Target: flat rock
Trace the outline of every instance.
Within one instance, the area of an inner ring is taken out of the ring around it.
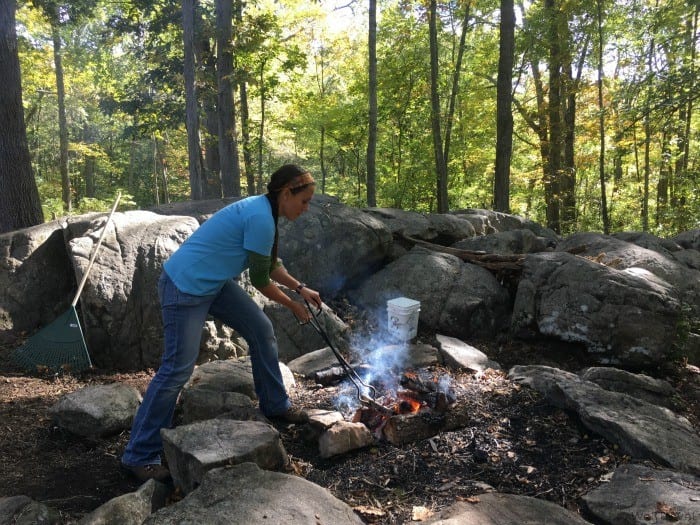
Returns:
[[[161,429],[165,454],[175,485],[181,487],[187,494],[200,484],[206,472],[220,466],[237,464],[245,462],[254,462],[262,468],[271,470],[280,469],[288,463],[288,457],[280,438],[279,432],[270,425],[259,421],[242,421],[221,418],[196,422],[171,429]]]
[[[476,348],[456,338],[438,334],[437,335],[439,353],[446,366],[456,369],[467,369],[475,372],[480,373],[489,368],[497,370],[501,369],[500,365],[496,362],[489,359],[488,356]]]
[[[584,425],[593,432],[618,445],[622,451],[636,458],[654,460],[678,470],[696,475],[700,474],[700,439],[689,421],[666,408],[658,406],[622,393],[611,392],[572,373],[546,366],[514,366],[509,373],[509,378],[540,391],[551,404],[560,408],[576,412]]]
[[[308,378],[313,377],[314,373],[339,364],[338,361],[330,347],[326,347],[305,354],[287,363],[287,365],[292,372]]]
[[[645,525],[652,523],[674,523],[686,525],[695,525],[700,523],[700,480],[695,476],[638,464],[627,464],[617,468],[609,482],[601,485],[584,496],[583,501],[586,508],[595,518],[606,524]]]
[[[182,408],[182,422],[185,424],[197,421],[215,418],[223,414],[239,413],[240,414],[254,414],[256,410],[255,404],[251,398],[244,394],[237,392],[225,392],[210,390],[206,390],[202,388],[190,388],[183,391],[180,400]],[[242,417],[239,419],[248,419],[248,417]]]
[[[327,458],[361,448],[368,446],[374,443],[374,439],[368,427],[362,423],[356,423],[341,421],[333,425],[320,436],[319,441],[319,450],[322,458]]]
[[[182,500],[151,515],[144,523],[148,525],[205,524],[265,524],[305,525],[314,524],[347,525],[362,525],[362,521],[347,504],[336,498],[327,490],[300,477],[261,469],[253,463],[244,463],[239,465],[211,470],[204,477],[200,486]]]
[[[431,525],[524,525],[528,524],[567,525],[584,525],[589,523],[574,513],[554,503],[544,500],[526,496],[498,493],[486,493],[474,497],[479,501],[474,503],[458,502],[441,513],[439,517],[431,521],[425,522]]]

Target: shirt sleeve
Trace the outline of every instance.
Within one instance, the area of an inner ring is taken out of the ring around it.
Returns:
[[[249,273],[251,282],[256,288],[260,289],[270,284],[271,256],[262,255],[256,252],[250,251],[248,252],[249,266]]]

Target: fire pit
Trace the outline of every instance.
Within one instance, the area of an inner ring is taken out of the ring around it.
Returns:
[[[376,392],[384,392],[374,400],[375,404],[364,404],[352,414],[351,421],[362,423],[371,430],[376,439],[387,441],[397,446],[410,442],[431,437],[443,430],[451,430],[465,425],[468,421],[465,408],[460,406],[454,383],[448,371],[442,368],[411,370],[403,372],[398,381],[398,389],[375,384]]]

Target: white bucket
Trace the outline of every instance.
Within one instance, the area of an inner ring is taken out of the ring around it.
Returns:
[[[420,308],[420,302],[415,300],[404,297],[400,297],[387,301],[388,323],[388,331],[397,338],[403,341],[407,341],[413,338],[417,335],[417,331]]]

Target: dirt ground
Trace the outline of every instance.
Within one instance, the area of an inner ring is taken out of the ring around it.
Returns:
[[[324,487],[354,508],[366,523],[393,524],[420,522],[456,500],[472,501],[489,486],[499,491],[547,499],[580,513],[580,497],[598,484],[620,464],[631,460],[609,443],[588,433],[572,415],[543,403],[537,392],[510,383],[502,372],[489,372],[480,377],[451,372],[464,402],[471,404],[471,416],[464,428],[398,447],[381,442],[372,447],[331,459],[320,459],[316,442],[308,440],[304,426],[278,426],[292,462],[290,471]],[[71,524],[110,499],[138,488],[138,483],[124,476],[118,469],[118,459],[128,439],[128,432],[95,442],[64,433],[53,425],[46,412],[62,395],[91,384],[123,382],[144,390],[154,371],[126,373],[91,370],[75,376],[28,377],[12,366],[9,347],[0,350],[0,496],[25,495],[49,505],[60,512],[62,523]],[[533,344],[502,343],[484,351],[506,369],[515,364],[547,364],[574,371],[588,364],[585,356]],[[306,408],[332,408],[336,387],[322,388],[308,381],[301,381],[291,394],[295,403]],[[669,376],[684,397],[682,413],[698,424],[697,396],[685,396],[691,372],[678,366]]]

